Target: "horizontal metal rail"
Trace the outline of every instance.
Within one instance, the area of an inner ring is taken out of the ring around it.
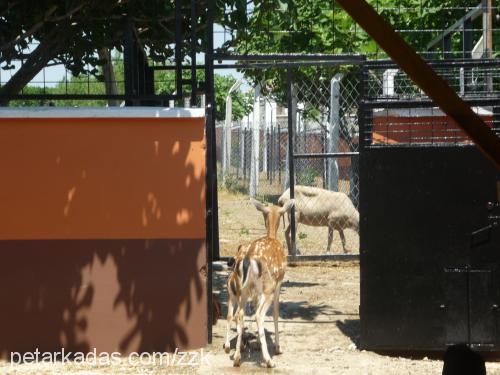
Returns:
[[[481,59],[477,60],[465,59],[448,59],[446,60],[424,60],[428,65],[435,68],[444,67],[442,68],[453,67],[498,67],[500,64],[500,59]],[[366,67],[369,69],[386,69],[399,68],[399,66],[391,60],[366,60]]]
[[[397,99],[391,100],[390,98],[385,100],[363,100],[362,103],[363,108],[368,109],[372,109],[376,108],[383,109],[389,109],[396,108],[407,109],[430,108],[432,107],[439,108],[435,102],[429,99],[416,100],[416,99],[405,100]],[[473,107],[497,106],[500,105],[500,97],[491,97],[465,98],[461,98],[464,102]]]
[[[89,100],[131,100],[158,101],[179,100],[183,99],[183,96],[175,94],[155,95],[123,95],[89,94],[18,94],[12,95],[0,95],[0,99],[17,100]]]
[[[293,157],[299,159],[320,158],[327,158],[348,157],[355,156],[359,155],[359,152],[338,152],[336,153],[304,153],[294,154]]]
[[[348,60],[324,60],[322,61],[307,61],[299,62],[301,61],[283,62],[279,61],[275,62],[258,62],[246,63],[224,64],[218,64],[214,65],[214,69],[258,69],[281,68],[296,68],[305,67],[322,66],[320,67],[329,66],[338,66],[355,65],[359,65],[359,63]]]
[[[368,144],[364,146],[366,150],[373,149],[409,149],[407,148],[423,149],[427,148],[429,149],[439,147],[440,149],[445,148],[471,148],[476,147],[472,144],[447,143],[443,143],[435,142],[436,143],[429,142],[424,143],[400,143],[392,144],[384,143],[372,144]]]
[[[271,59],[265,60],[237,59],[235,54],[232,59],[219,59],[220,63],[214,62],[214,69],[225,69],[237,67],[254,66],[251,62],[264,61],[269,60],[282,63],[293,63],[300,65],[308,62],[312,65],[321,65],[327,63],[350,65],[358,65],[364,63],[370,69],[384,69],[399,68],[392,60],[366,60],[365,56],[357,56],[353,61],[352,56],[336,55],[340,58],[335,59],[329,58],[309,59],[307,55],[301,55],[305,58],[299,62],[294,59]],[[450,59],[446,60],[425,60],[429,65],[435,67],[498,67],[500,64],[500,59],[483,59],[479,60],[461,59]],[[156,71],[164,71],[175,70],[178,68],[174,65],[156,65],[149,68]],[[223,64],[222,61],[249,61],[251,63]],[[181,66],[183,70],[191,70],[194,66],[190,64]],[[205,64],[195,65],[195,69],[205,69]],[[333,57],[330,55],[317,55],[320,56],[328,56]],[[272,62],[269,66],[275,66]],[[283,55],[274,55],[278,57]],[[362,57],[362,59],[357,58]]]
[[[275,60],[280,61],[317,61],[321,60],[328,61],[348,61],[360,64],[366,60],[366,55],[360,55],[338,54],[334,55],[328,54],[255,54],[242,54],[214,53],[213,59],[217,61],[271,61]]]

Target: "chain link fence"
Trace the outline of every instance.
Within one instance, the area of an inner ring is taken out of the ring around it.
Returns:
[[[375,62],[369,64],[364,78],[366,90],[366,106],[363,110],[366,132],[364,138],[368,147],[386,146],[451,146],[472,144],[471,140],[455,122],[445,114],[401,71],[391,62]],[[434,69],[481,118],[498,134],[500,130],[499,114],[500,74],[498,68],[500,60],[477,60],[445,61],[432,63]]]
[[[302,255],[324,255],[328,249],[332,253],[359,252],[358,222],[359,188],[358,146],[359,128],[357,119],[359,95],[359,71],[350,67],[342,72],[318,69],[318,79],[312,80],[297,69],[292,90],[292,102],[293,108],[290,112],[281,99],[287,95],[267,90],[265,95],[256,96],[254,107],[249,115],[232,123],[222,122],[216,124],[217,143],[218,179],[221,190],[219,195],[220,237],[221,256],[232,255],[243,237],[256,238],[252,234],[265,234],[265,227],[260,215],[249,202],[249,196],[275,204],[284,203],[290,183],[290,163],[294,163],[295,174],[294,178],[296,198],[302,197],[296,208],[296,247]],[[289,144],[288,119],[289,114],[292,118],[293,156],[288,155]],[[291,244],[280,229],[279,236],[284,243]],[[285,229],[289,226],[288,218],[285,223]],[[253,88],[258,93],[260,88]]]
[[[358,143],[359,129],[357,118],[359,97],[359,73],[356,68],[326,76],[324,80],[297,82],[295,86],[297,101],[297,119],[294,137],[296,219],[296,245],[297,253],[303,255],[321,255],[327,253],[359,252],[359,215],[358,211],[359,197]]]

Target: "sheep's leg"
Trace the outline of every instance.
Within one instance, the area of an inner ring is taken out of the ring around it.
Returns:
[[[279,316],[279,298],[281,283],[279,283],[276,288],[274,295],[273,308],[273,316],[275,331],[275,353],[276,355],[284,353],[280,345],[279,338],[278,322]]]
[[[289,223],[285,231],[285,236],[288,250],[288,254],[291,255],[292,244],[291,243],[291,216],[292,215],[288,214]],[[299,213],[296,210],[295,215],[295,224],[297,230],[297,224],[299,223],[300,219]],[[295,252],[296,250],[296,255],[300,255],[300,250],[299,250],[296,245]]]
[[[346,241],[343,229],[338,229],[342,244],[344,253],[347,253],[346,248]]]
[[[285,235],[287,246],[289,256],[291,253],[291,222],[289,221],[288,225],[285,231]]]
[[[223,347],[226,353],[230,353],[230,341],[229,339],[231,324],[233,317],[234,310],[233,299],[231,292],[229,292],[228,301],[227,324],[226,322],[226,338]]]
[[[327,249],[326,253],[329,254],[331,253],[331,247],[333,240],[333,231],[334,231],[333,227],[329,226],[328,227],[328,240]]]
[[[265,314],[273,300],[273,295],[268,296],[262,295],[259,304],[256,315],[256,320],[258,328],[259,334],[259,338],[261,345],[261,349],[264,361],[269,369],[270,368],[274,367],[274,363],[271,358],[268,351],[267,346],[266,338],[265,334],[264,323]]]

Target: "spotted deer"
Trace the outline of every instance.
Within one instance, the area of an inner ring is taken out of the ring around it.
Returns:
[[[274,367],[274,363],[268,352],[264,328],[264,318],[269,307],[273,302],[273,316],[275,332],[275,354],[282,354],[282,349],[279,343],[278,318],[279,314],[279,296],[281,284],[284,277],[286,265],[286,254],[281,242],[276,239],[277,232],[282,215],[290,210],[295,201],[289,200],[283,207],[273,206],[266,206],[255,200],[251,200],[258,210],[262,212],[265,220],[267,235],[248,244],[240,246],[236,255],[234,268],[227,281],[228,296],[228,306],[226,340],[224,346],[226,353],[230,351],[229,333],[231,321],[235,319],[237,327],[237,341],[233,361],[233,366],[239,366],[241,361],[241,344],[244,325],[244,314],[246,303],[250,299],[255,301],[255,318],[257,325],[259,339],[264,360],[267,367]],[[233,316],[233,309],[237,306],[236,312]]]

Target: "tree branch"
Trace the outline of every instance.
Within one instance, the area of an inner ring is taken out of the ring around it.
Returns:
[[[50,33],[46,37],[30,55],[21,67],[0,89],[0,96],[4,96],[0,100],[0,106],[4,106],[8,105],[10,99],[7,97],[10,95],[19,93],[48,63],[63,50],[66,44],[66,41],[72,37],[70,33],[61,33],[59,30],[55,29]]]
[[[20,3],[20,1],[12,1],[14,2],[9,2],[7,8],[1,12],[0,13],[0,17],[2,17],[12,9],[12,8]]]
[[[89,3],[89,1],[88,0],[86,1],[80,2],[80,4],[75,7],[65,14],[54,18],[49,20],[46,21],[48,22],[57,22],[65,19],[70,18],[77,12],[83,8],[83,7]]]
[[[44,15],[43,19],[39,22],[32,26],[29,30],[22,34],[18,36],[14,39],[0,47],[0,52],[10,48],[21,40],[25,39],[30,36],[31,36],[43,26],[47,20],[48,17],[57,10],[58,6],[54,5],[53,5]]]

